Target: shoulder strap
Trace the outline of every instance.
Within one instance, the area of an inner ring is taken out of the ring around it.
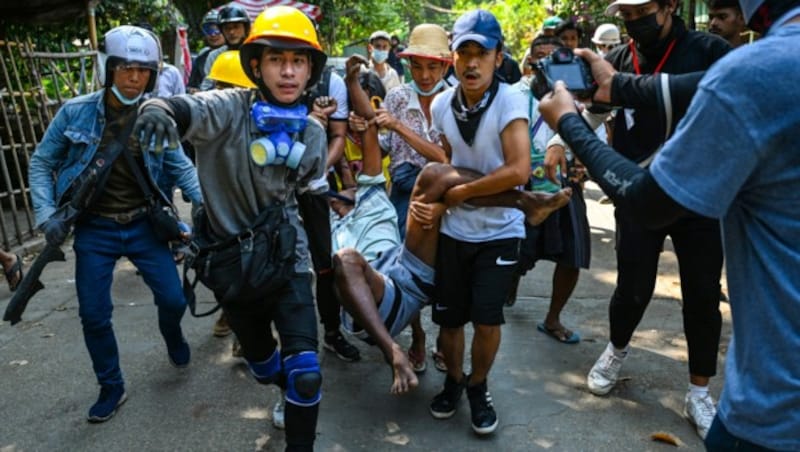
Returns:
[[[135,121],[130,119],[122,128],[115,138],[108,143],[103,149],[98,149],[87,168],[96,170],[97,183],[91,198],[87,204],[88,207],[97,200],[101,195],[107,182],[109,174],[114,162],[127,147],[128,140],[133,130]]]
[[[148,183],[145,179],[130,150],[126,147],[123,154],[139,186],[143,193],[148,205],[152,207],[155,203],[154,195]]]

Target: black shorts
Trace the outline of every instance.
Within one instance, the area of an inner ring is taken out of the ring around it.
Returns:
[[[436,287],[432,307],[432,320],[442,327],[451,328],[461,327],[469,322],[481,325],[499,325],[504,323],[503,308],[515,281],[515,274],[519,257],[520,239],[514,238],[477,243],[465,242],[440,234],[436,270]]]

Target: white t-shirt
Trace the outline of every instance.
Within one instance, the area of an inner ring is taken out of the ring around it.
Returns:
[[[452,150],[451,165],[458,167],[468,168],[486,175],[504,164],[500,134],[513,120],[522,119],[527,121],[528,99],[519,91],[504,83],[500,83],[497,95],[481,118],[472,146],[468,146],[463,140],[451,108],[451,101],[457,87],[449,89],[436,97],[431,105],[432,128],[444,134]],[[491,207],[473,207],[466,204],[449,209],[449,215],[443,217],[441,231],[447,235],[458,240],[474,243],[509,238],[525,238],[524,217],[522,212],[513,208]]]
[[[337,110],[330,115],[330,119],[343,120],[348,120],[349,113],[348,106],[348,92],[344,81],[341,76],[334,72],[332,72],[330,78],[327,95],[337,100]]]
[[[396,210],[389,200],[384,188],[386,180],[382,173],[375,176],[369,176],[361,174],[357,177],[357,189],[355,197],[355,207],[343,217],[339,217],[336,213],[331,210],[332,250],[334,254],[342,248],[351,247],[356,249],[369,262],[374,260],[387,250],[395,247],[403,242],[399,235]]]

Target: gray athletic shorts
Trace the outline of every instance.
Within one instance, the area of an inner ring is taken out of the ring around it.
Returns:
[[[430,267],[408,251],[404,245],[399,245],[386,251],[377,259],[371,262],[371,266],[383,277],[385,287],[383,299],[378,307],[378,312],[392,338],[400,333],[430,300],[433,288],[434,278],[434,268]],[[354,324],[353,318],[343,309],[341,313],[342,326],[349,332],[361,339],[369,342],[369,337],[365,330]]]

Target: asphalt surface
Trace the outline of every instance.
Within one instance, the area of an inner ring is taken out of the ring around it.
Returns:
[[[488,383],[501,424],[495,433],[482,439],[471,433],[468,404],[464,398],[454,418],[435,421],[428,412],[428,403],[441,387],[445,376],[434,369],[431,359],[416,391],[401,397],[389,395],[391,373],[378,350],[352,339],[362,351],[362,361],[347,364],[326,351],[320,353],[324,381],[316,447],[320,451],[533,451],[620,451],[673,450],[675,446],[652,441],[651,434],[664,431],[678,439],[682,450],[702,450],[702,442],[681,413],[688,380],[686,342],[683,334],[677,266],[668,241],[662,257],[655,297],[636,332],[617,387],[606,397],[596,397],[586,390],[585,375],[608,342],[607,304],[615,282],[613,207],[596,203],[602,194],[590,183],[586,191],[593,241],[592,270],[582,273],[577,289],[562,315],[562,322],[582,335],[579,345],[563,345],[535,329],[547,312],[553,264],[541,263],[522,280],[517,303],[507,310],[502,343]],[[193,353],[190,367],[177,370],[170,365],[156,323],[156,313],[149,290],[126,259],[118,262],[113,288],[114,322],[129,399],[112,420],[103,424],[88,424],[84,417],[99,392],[81,334],[74,283],[72,250],[65,247],[68,262],[50,264],[42,278],[46,286],[31,302],[20,325],[0,324],[0,452],[35,451],[266,451],[283,450],[283,432],[271,426],[271,409],[279,394],[275,387],[256,384],[243,362],[230,355],[232,338],[216,338],[210,335],[215,316],[195,320],[187,314],[182,324]],[[717,378],[712,379],[711,391],[716,400],[722,384],[724,355],[730,336],[730,317],[727,305],[722,303],[724,323]],[[422,316],[431,346],[437,331],[427,312]],[[212,307],[214,297],[202,288],[197,295],[202,308]],[[411,344],[407,331],[397,339],[401,345]],[[0,300],[11,298],[6,288],[1,285]]]

